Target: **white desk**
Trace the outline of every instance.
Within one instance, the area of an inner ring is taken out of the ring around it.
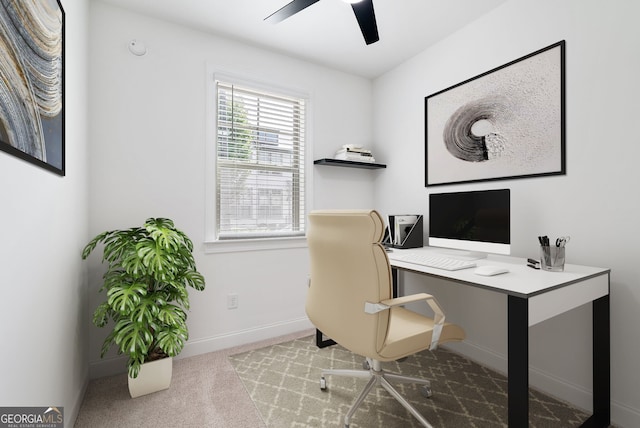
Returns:
[[[587,303],[591,302],[593,307],[593,414],[581,427],[608,427],[610,423],[610,336],[609,303],[610,273],[609,269],[566,264],[564,272],[551,272],[536,270],[526,266],[526,260],[512,257],[494,256],[476,261],[477,265],[499,265],[509,268],[508,273],[487,277],[474,274],[474,268],[452,271],[431,268],[394,259],[394,255],[409,251],[437,252],[437,249],[425,247],[414,249],[402,250],[396,249],[388,253],[390,263],[396,274],[394,280],[400,281],[398,270],[408,271],[457,282],[469,286],[482,288],[507,295],[508,329],[507,373],[508,379],[508,426],[520,428],[528,426],[529,403],[528,396],[528,363],[529,359],[528,344],[528,327]]]

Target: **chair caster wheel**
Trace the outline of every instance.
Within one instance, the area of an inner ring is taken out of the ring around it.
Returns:
[[[362,364],[362,368],[365,370],[370,370],[370,368],[371,368],[369,363],[368,360],[365,359]]]
[[[433,394],[431,387],[426,385],[422,387],[421,388],[421,394],[426,398],[431,398]]]
[[[320,388],[322,391],[326,391],[327,390],[326,379],[323,377],[321,377],[320,380]]]

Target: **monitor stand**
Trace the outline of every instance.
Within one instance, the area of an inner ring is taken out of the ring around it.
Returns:
[[[483,259],[487,258],[487,253],[463,250],[440,248],[436,251],[444,256],[458,260],[471,261]]]

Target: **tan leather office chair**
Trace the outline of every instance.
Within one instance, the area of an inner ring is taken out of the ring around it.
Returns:
[[[380,243],[384,230],[383,220],[375,210],[327,210],[310,212],[307,237],[311,264],[310,282],[306,304],[306,311],[313,324],[321,331],[343,347],[366,358],[365,367],[369,370],[322,370],[321,389],[326,388],[325,375],[339,375],[370,378],[364,389],[345,416],[345,427],[349,426],[352,416],[374,386],[381,385],[426,427],[431,426],[421,414],[395,390],[389,382],[405,382],[422,384],[426,396],[431,396],[430,381],[388,373],[382,370],[381,362],[394,361],[427,349],[435,349],[439,343],[464,340],[464,332],[459,326],[444,322],[444,314],[433,297],[425,293],[393,298],[391,269],[386,252]],[[404,303],[425,301],[434,313],[434,319],[403,308]]]

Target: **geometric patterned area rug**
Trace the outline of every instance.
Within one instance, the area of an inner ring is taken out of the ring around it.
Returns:
[[[320,349],[315,346],[315,335],[231,356],[230,361],[268,428],[344,427],[344,416],[368,380],[336,376],[327,376],[327,390],[320,390],[320,374],[322,369],[362,369],[364,358],[336,345]],[[440,348],[434,352],[424,351],[401,362],[383,363],[383,368],[387,371],[431,380],[432,398],[425,398],[415,384],[393,384],[403,396],[435,427],[452,428],[491,428],[507,426],[507,414],[506,377],[445,349]],[[351,419],[350,428],[389,428],[422,427],[415,418],[381,387],[375,387]],[[530,427],[543,428],[579,427],[589,415],[563,402],[530,389]]]

